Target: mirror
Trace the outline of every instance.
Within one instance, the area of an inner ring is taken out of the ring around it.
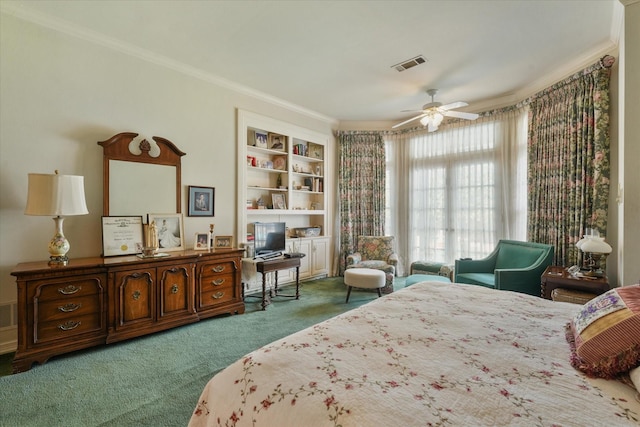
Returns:
[[[181,213],[181,157],[186,154],[181,151],[170,141],[157,136],[153,136],[154,146],[146,139],[138,139],[138,133],[119,133],[106,141],[97,142],[104,148],[103,165],[103,215],[108,216],[144,215],[148,213]]]

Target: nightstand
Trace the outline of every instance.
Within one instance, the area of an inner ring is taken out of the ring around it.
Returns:
[[[551,299],[551,294],[554,289],[559,288],[570,290],[581,291],[599,295],[609,290],[610,288],[608,280],[606,276],[601,278],[579,277],[572,276],[565,267],[559,266],[549,266],[544,272],[541,277],[541,296],[546,299]]]

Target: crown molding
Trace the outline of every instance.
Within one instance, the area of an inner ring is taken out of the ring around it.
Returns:
[[[338,120],[249,87],[237,83],[194,67],[189,66],[164,56],[156,54],[122,41],[91,30],[73,25],[65,21],[31,10],[25,9],[16,3],[0,2],[0,13],[10,15],[22,20],[86,41],[159,66],[164,67],[206,82],[271,104],[314,119],[331,124],[337,124]]]

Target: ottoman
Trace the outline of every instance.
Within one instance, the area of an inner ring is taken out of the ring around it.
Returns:
[[[451,283],[451,281],[448,277],[444,277],[439,275],[423,274],[412,274],[406,278],[405,283],[405,288],[416,283],[424,281],[434,281],[447,283]]]
[[[453,278],[454,266],[451,264],[441,263],[426,261],[416,261],[411,263],[410,270],[411,275],[417,274],[421,274],[434,275],[446,277],[453,282]]]
[[[351,268],[344,271],[344,282],[347,287],[346,303],[348,303],[351,291],[353,287],[367,289],[377,289],[378,297],[382,296],[381,290],[385,285],[386,276],[384,272],[380,270],[365,268]]]

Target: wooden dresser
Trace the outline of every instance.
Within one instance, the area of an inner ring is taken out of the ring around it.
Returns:
[[[18,296],[18,346],[13,362],[13,373],[29,370],[34,362],[44,363],[52,356],[98,345],[111,343],[160,331],[221,314],[244,313],[245,307],[242,298],[241,269],[241,249],[218,250],[173,252],[167,257],[141,259],[136,256],[126,256],[110,258],[95,257],[70,260],[67,266],[49,266],[46,261],[18,264],[11,274],[17,278]]]

